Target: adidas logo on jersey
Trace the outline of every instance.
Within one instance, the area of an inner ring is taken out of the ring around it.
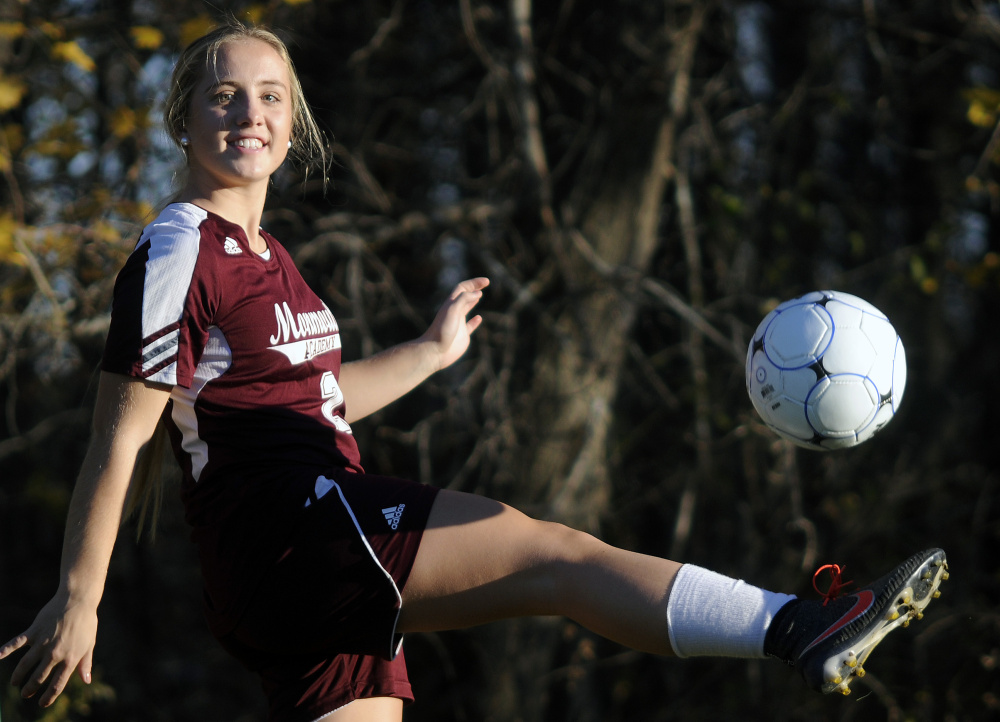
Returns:
[[[242,250],[236,240],[227,236],[224,243],[224,249],[227,254],[234,255],[241,254]]]
[[[387,522],[392,529],[396,530],[398,526],[406,504],[400,504],[396,506],[382,509],[382,512]]]

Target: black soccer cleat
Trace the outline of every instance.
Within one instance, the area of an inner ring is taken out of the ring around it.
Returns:
[[[779,610],[765,635],[764,654],[778,658],[797,668],[810,687],[824,693],[837,691],[845,695],[850,694],[849,684],[857,677],[865,676],[863,665],[875,647],[888,633],[901,626],[907,627],[911,619],[922,619],[923,611],[932,599],[938,597],[940,583],[948,578],[946,555],[942,549],[930,549],[914,555],[877,581],[855,592],[838,597],[840,568],[833,564],[821,569],[833,569],[834,579],[825,601],[793,600]]]

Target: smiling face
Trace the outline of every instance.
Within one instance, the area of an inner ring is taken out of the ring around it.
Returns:
[[[214,66],[206,67],[192,93],[185,126],[188,141],[189,187],[206,196],[218,190],[245,187],[266,187],[269,178],[285,159],[293,121],[293,104],[289,68],[277,51],[265,42],[254,39],[240,39],[225,43],[220,49]]]

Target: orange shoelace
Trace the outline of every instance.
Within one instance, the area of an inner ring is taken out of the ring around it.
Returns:
[[[832,600],[836,599],[839,595],[842,589],[848,585],[853,584],[853,581],[842,581],[842,574],[846,567],[842,568],[836,564],[828,564],[820,567],[814,574],[812,582],[815,591],[824,597],[823,604],[825,606]],[[825,571],[829,571],[831,578],[828,590],[824,593],[818,586],[818,577]]]

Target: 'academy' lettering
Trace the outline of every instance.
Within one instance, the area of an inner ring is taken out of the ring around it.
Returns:
[[[323,303],[323,310],[295,313],[290,309],[286,301],[279,306],[276,302],[274,306],[278,331],[270,337],[271,349],[282,353],[295,365],[340,348],[341,344],[338,325],[331,311]]]

